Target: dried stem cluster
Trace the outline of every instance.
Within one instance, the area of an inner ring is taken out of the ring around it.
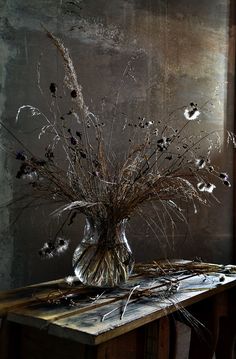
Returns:
[[[16,156],[21,162],[17,177],[30,180],[36,199],[40,198],[56,202],[58,207],[54,214],[61,214],[69,210],[68,220],[72,221],[77,213],[83,213],[86,217],[95,218],[100,225],[104,223],[116,224],[127,218],[135,212],[140,210],[141,206],[148,201],[162,204],[171,216],[174,212],[177,217],[184,220],[182,204],[191,202],[196,209],[195,202],[206,205],[211,201],[215,181],[221,182],[230,187],[227,174],[213,168],[210,157],[212,151],[219,148],[219,137],[215,132],[207,133],[203,131],[195,134],[198,124],[199,109],[192,103],[183,112],[182,124],[180,128],[175,128],[170,124],[176,112],[172,112],[169,119],[163,125],[158,121],[147,120],[140,117],[136,123],[125,123],[122,130],[130,135],[128,148],[121,160],[114,161],[111,155],[110,144],[105,135],[104,125],[89,109],[85,102],[82,90],[69,51],[58,38],[46,30],[47,35],[58,50],[63,60],[65,73],[64,85],[72,103],[72,108],[67,114],[73,116],[75,122],[73,128],[68,128],[64,117],[61,112],[56,100],[57,85],[51,82],[50,89],[56,110],[52,114],[52,118],[47,117],[38,109],[29,105],[22,106],[17,113],[17,121],[22,110],[27,107],[31,110],[33,115],[42,116],[46,122],[41,131],[40,136],[48,134],[52,139],[41,158],[35,155],[23,145],[23,149]],[[194,127],[190,136],[186,130],[189,126]],[[112,138],[111,131],[107,138]],[[113,123],[109,125],[113,129]]]

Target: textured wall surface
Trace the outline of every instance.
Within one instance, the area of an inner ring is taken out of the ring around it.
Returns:
[[[41,24],[59,36],[70,50],[78,71],[80,81],[83,86],[86,100],[91,110],[102,118],[109,119],[117,99],[117,124],[124,120],[124,115],[131,119],[139,117],[159,118],[164,122],[171,111],[193,101],[201,105],[207,102],[200,125],[194,125],[191,131],[198,130],[224,130],[226,123],[227,69],[229,4],[227,0],[178,0],[110,0],[62,1],[48,0],[0,0],[0,111],[1,121],[14,131],[23,142],[37,151],[38,142],[35,128],[42,126],[42,119],[34,119],[25,112],[16,125],[15,118],[19,106],[29,104],[48,112],[49,82],[60,82],[62,78],[62,69],[58,54],[46,37]],[[0,232],[0,289],[8,288],[67,275],[71,272],[71,254],[82,236],[83,218],[79,219],[78,224],[70,231],[71,249],[67,254],[60,258],[42,262],[37,254],[38,249],[55,229],[55,223],[51,225],[50,216],[51,208],[32,207],[22,211],[16,204],[13,208],[4,206],[1,211]],[[211,261],[226,262],[231,261],[232,233],[232,195],[223,188],[216,191],[221,204],[214,202],[212,208],[204,208],[194,215],[191,207],[186,213],[189,218],[189,230],[182,226],[176,232],[174,241],[166,242],[158,232],[155,237],[149,226],[138,218],[132,218],[128,230],[128,236],[137,260],[149,260],[166,256],[191,258],[198,257]],[[17,163],[2,148],[6,146],[17,149],[13,139],[1,128],[0,135],[0,203],[6,203],[20,195],[21,188],[15,177]],[[231,151],[226,151],[220,163],[229,173],[231,168]],[[123,138],[115,131],[113,138],[114,149],[121,152]],[[41,94],[37,85],[37,62],[41,63]],[[147,213],[152,214],[152,210],[147,208]]]

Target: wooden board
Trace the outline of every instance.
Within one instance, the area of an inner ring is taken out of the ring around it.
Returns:
[[[10,310],[14,310],[23,307],[27,307],[34,303],[37,305],[41,300],[43,301],[48,298],[52,298],[64,293],[65,295],[68,291],[72,292],[75,291],[79,295],[83,296],[84,295],[93,296],[100,291],[92,288],[88,288],[84,286],[78,282],[74,282],[77,286],[72,288],[66,283],[64,279],[58,279],[60,280],[51,281],[38,284],[31,285],[26,287],[14,289],[15,290],[4,291],[0,292],[0,318],[4,317]],[[130,283],[135,280],[138,276],[133,274],[130,278]]]
[[[98,300],[92,301],[89,297],[101,294],[101,290],[91,289],[80,286],[75,289],[76,294],[73,299],[77,306],[69,308],[67,304],[52,305],[42,302],[29,302],[25,308],[16,308],[7,315],[10,321],[38,328],[44,328],[50,334],[67,339],[70,339],[84,344],[95,345],[102,343],[151,322],[179,309],[236,286],[236,276],[226,276],[223,282],[220,281],[220,277],[216,273],[208,276],[200,275],[182,280],[178,291],[167,298],[163,297],[163,288],[158,287],[163,281],[153,278],[147,278],[139,276],[133,276],[126,285],[119,289],[105,292]],[[157,286],[156,290],[152,291],[153,296],[136,298],[132,295],[123,318],[121,321],[121,314],[126,302],[131,289],[138,285],[139,289]],[[112,312],[103,321],[101,320],[108,312]],[[42,292],[42,296],[46,297],[46,293]]]
[[[38,302],[38,298],[42,299],[48,296],[49,292],[55,291],[59,289],[61,290],[65,290],[65,282],[62,280],[55,280],[57,281],[52,281],[17,289],[8,291],[0,292],[0,318],[7,314],[8,311],[17,308],[28,305],[35,302]]]
[[[96,307],[96,308],[106,304],[114,302],[118,300],[122,294],[126,296],[127,289],[135,285],[138,277],[140,276],[134,275],[129,280],[128,286],[123,288],[103,291],[104,289],[86,287],[79,283],[72,287],[68,286],[64,281],[58,281],[54,283],[47,283],[45,287],[41,285],[16,290],[12,293],[6,292],[6,296],[3,295],[3,300],[0,299],[0,309],[3,313],[7,312],[22,313],[22,322],[25,316],[27,323],[32,323],[33,326],[40,328],[46,326],[48,322],[66,317],[78,313],[82,313]],[[75,303],[77,305],[72,307],[65,303],[59,304],[53,304],[46,303],[47,299],[55,299],[63,294],[66,296],[69,291],[70,297]],[[102,298],[97,300],[96,297],[102,295]]]

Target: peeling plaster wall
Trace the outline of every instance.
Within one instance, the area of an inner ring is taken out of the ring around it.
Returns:
[[[91,0],[84,1],[26,0],[8,0],[0,2],[0,78],[1,82],[0,107],[1,120],[14,130],[27,145],[37,147],[37,137],[33,131],[35,124],[26,113],[17,125],[14,120],[18,107],[24,104],[30,104],[46,111],[46,100],[49,96],[48,83],[59,82],[63,76],[58,55],[45,36],[41,24],[62,38],[71,53],[79,73],[80,82],[83,86],[86,100],[92,111],[107,118],[111,115],[112,109],[117,97],[117,89],[120,89],[117,108],[117,122],[123,121],[122,112],[130,119],[140,117],[165,119],[171,111],[192,101],[202,104],[209,101],[204,109],[201,126],[208,131],[213,129],[224,130],[226,123],[226,106],[228,35],[228,18],[229,4],[227,0],[201,0],[197,2],[188,0],[123,0],[119,1]],[[9,225],[19,214],[19,210],[4,209],[1,213],[0,232],[0,288],[14,287],[28,283],[60,277],[71,273],[71,255],[82,236],[83,218],[79,220],[76,228],[71,230],[71,250],[62,258],[56,258],[49,262],[41,262],[37,255],[38,249],[56,227],[50,223],[49,215],[51,207],[26,209],[14,225]],[[189,208],[190,236],[186,228],[182,227],[176,233],[174,243],[171,238],[169,244],[158,233],[156,238],[146,223],[138,218],[133,218],[128,229],[128,235],[137,260],[149,260],[165,256],[190,258],[199,257],[210,261],[231,262],[232,232],[232,195],[223,189],[216,192],[222,204],[210,208],[204,208],[195,216]],[[14,178],[17,168],[15,162],[4,151],[0,151],[0,203],[16,198],[21,188]],[[41,58],[41,84],[45,97],[41,95],[37,85],[36,67]],[[232,165],[232,154],[228,150],[222,162],[230,173]],[[9,136],[1,129],[0,136],[1,146],[6,144],[14,146]],[[118,153],[122,148],[122,139],[117,132],[113,138],[114,147]],[[129,69],[129,65],[131,57],[136,58]]]

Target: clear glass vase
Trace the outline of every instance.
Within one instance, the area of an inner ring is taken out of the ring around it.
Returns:
[[[126,219],[120,222],[115,224],[108,221],[96,221],[92,218],[86,218],[86,223],[84,231],[84,237],[74,253],[73,260],[73,265],[75,274],[82,283],[86,285],[98,287],[114,287],[126,282],[133,268],[134,262],[131,250],[127,241],[125,233]]]

